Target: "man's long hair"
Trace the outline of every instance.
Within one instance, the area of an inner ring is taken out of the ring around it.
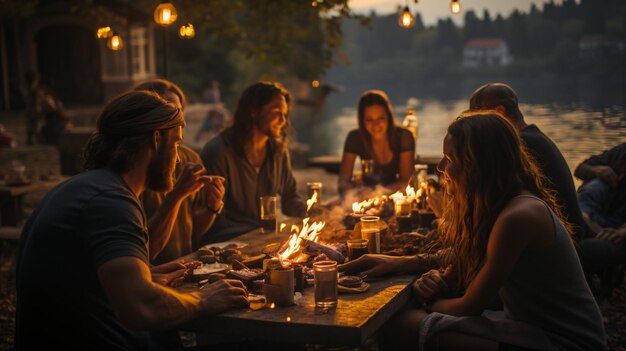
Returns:
[[[150,143],[152,134],[155,130],[166,129],[185,124],[181,111],[154,92],[142,91],[134,91],[125,93],[109,102],[104,108],[97,122],[97,130],[89,139],[83,153],[85,169],[97,169],[107,167],[121,173],[128,171],[134,167],[139,152],[146,144]]]
[[[535,162],[527,151],[518,134],[510,122],[495,111],[473,111],[464,113],[451,123],[447,131],[453,140],[453,159],[458,163],[460,171],[458,185],[455,181],[455,192],[452,196],[445,193],[443,212],[439,227],[441,241],[445,247],[451,247],[458,260],[459,283],[461,287],[467,287],[484,263],[490,233],[498,216],[510,200],[524,189],[544,200],[552,209],[570,232],[570,226],[565,220],[545,177],[539,170]]]
[[[244,150],[244,145],[251,140],[256,122],[252,114],[257,113],[275,97],[282,95],[288,106],[291,100],[289,92],[279,83],[262,81],[254,84],[245,89],[239,99],[234,112],[232,125],[224,131],[233,140],[233,146],[238,152],[243,154]],[[290,125],[288,117],[282,130],[281,137],[276,140],[279,146],[275,151],[280,152],[286,150],[287,146],[287,131]]]
[[[387,96],[383,91],[377,90],[370,90],[363,93],[358,104],[358,121],[359,131],[365,148],[373,159],[372,138],[365,126],[365,108],[375,105],[378,105],[384,108],[386,112],[388,125],[387,132],[387,140],[390,148],[395,155],[399,149],[399,141],[396,132],[395,118],[391,104]]]
[[[162,96],[168,92],[170,92],[178,96],[183,110],[184,110],[187,102],[186,96],[185,95],[178,85],[168,80],[162,79],[153,79],[141,83],[135,86],[133,90],[138,91],[151,91],[156,93],[161,96]]]

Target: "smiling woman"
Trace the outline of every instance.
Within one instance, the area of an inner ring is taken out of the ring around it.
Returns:
[[[405,187],[413,170],[415,142],[411,132],[395,125],[393,111],[387,95],[383,91],[373,90],[364,93],[359,100],[358,109],[358,118],[359,128],[350,132],[346,139],[339,177],[339,189],[342,194],[350,189],[360,186],[373,186],[380,184],[394,191]],[[354,164],[357,156],[362,160],[373,160],[374,168],[372,174],[363,174],[363,179],[352,180]]]

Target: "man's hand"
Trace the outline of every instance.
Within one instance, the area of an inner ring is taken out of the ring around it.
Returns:
[[[203,190],[206,196],[207,206],[211,209],[216,210],[220,207],[223,197],[225,193],[224,178],[219,176],[206,176],[206,180],[203,179],[205,186]]]
[[[373,254],[366,254],[357,259],[338,266],[338,271],[356,272],[360,272],[359,276],[363,278],[372,278],[401,272],[403,268],[402,263],[407,259],[402,257]]]
[[[597,233],[596,238],[603,240],[607,240],[619,246],[626,238],[626,226],[623,226],[617,229],[611,228],[605,228]]]
[[[200,190],[206,183],[205,176],[203,176],[205,169],[202,165],[191,163],[186,163],[183,167],[183,172],[177,180],[171,194],[182,200]]]
[[[597,178],[603,181],[607,184],[612,187],[612,188],[616,186],[619,180],[618,177],[612,168],[609,166],[599,165],[601,166],[591,166],[591,173]]]
[[[211,315],[218,314],[234,308],[248,307],[247,291],[242,282],[238,280],[233,280],[223,279],[211,284],[204,285],[199,291],[200,293],[200,298],[201,308],[204,313]]]

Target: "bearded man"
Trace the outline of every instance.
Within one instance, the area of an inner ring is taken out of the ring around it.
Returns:
[[[173,173],[178,157],[177,150],[182,140],[182,129],[185,123],[182,110],[153,92],[129,92],[111,101],[104,109],[97,122],[97,132],[92,135],[84,151],[86,172],[73,177],[48,193],[26,224],[21,236],[17,267],[16,350],[59,349],[146,350],[151,347],[147,331],[172,329],[199,316],[218,313],[247,303],[247,292],[240,282],[222,281],[192,293],[182,294],[153,282],[149,267],[147,222],[139,198],[144,190],[170,191],[174,184]]]

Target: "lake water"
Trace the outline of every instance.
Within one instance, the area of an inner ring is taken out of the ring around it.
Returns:
[[[536,124],[543,132],[555,142],[565,157],[572,172],[579,163],[591,155],[599,153],[620,143],[626,142],[626,121],[625,110],[621,105],[594,110],[584,106],[564,106],[541,104],[521,104],[520,108],[527,122]],[[298,137],[311,145],[311,154],[316,155],[341,155],[345,138],[350,130],[357,128],[356,105],[358,98],[354,99],[354,105],[349,105],[347,99],[331,98],[312,134],[306,135],[301,131],[312,129],[296,125]],[[419,132],[417,140],[417,153],[428,156],[441,156],[442,143],[448,125],[457,115],[469,107],[466,100],[445,101],[430,99],[420,100],[416,113],[419,123]],[[400,124],[406,112],[406,105],[393,102],[397,121]]]

